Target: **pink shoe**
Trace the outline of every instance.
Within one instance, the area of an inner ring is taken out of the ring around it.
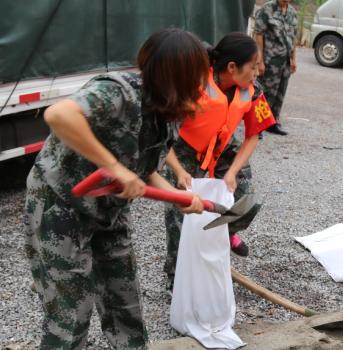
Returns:
[[[230,234],[229,235],[230,242],[231,248],[231,250],[238,255],[243,257],[247,257],[249,254],[249,249],[248,247],[240,237],[238,234],[234,233]]]

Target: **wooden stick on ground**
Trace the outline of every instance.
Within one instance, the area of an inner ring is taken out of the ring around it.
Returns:
[[[233,269],[231,269],[232,279],[239,284],[256,294],[267,300],[271,301],[272,303],[280,305],[287,309],[307,317],[312,316],[318,314],[316,311],[306,308],[291,301],[257,284]]]

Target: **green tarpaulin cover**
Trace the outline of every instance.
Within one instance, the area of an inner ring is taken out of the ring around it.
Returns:
[[[203,40],[213,44],[225,34],[231,31],[245,31],[248,18],[252,11],[255,1],[251,0],[0,0],[0,82],[14,81],[36,77],[55,76],[105,68],[132,66],[138,49],[147,37],[156,30],[170,26],[181,27],[194,32]]]

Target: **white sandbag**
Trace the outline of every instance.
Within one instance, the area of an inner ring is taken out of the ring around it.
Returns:
[[[310,250],[312,255],[320,262],[332,278],[337,282],[343,282],[343,224],[340,223],[314,234],[303,237],[294,237],[294,239],[300,243],[306,248]]]
[[[230,269],[230,247],[227,224],[206,231],[201,228],[220,215],[206,212],[201,215],[195,214],[185,215],[181,233],[174,284],[170,321],[172,327],[181,333],[195,338],[207,348],[236,349],[245,345],[232,329],[236,309]],[[209,179],[192,179],[192,191],[199,194],[204,198],[220,203],[229,208],[234,204],[233,194],[229,192],[223,180]]]

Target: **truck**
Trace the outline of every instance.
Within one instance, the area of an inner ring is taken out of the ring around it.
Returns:
[[[319,64],[328,67],[337,67],[343,64],[343,0],[329,0],[320,6],[316,12],[313,23],[311,27],[311,43],[314,50],[315,57]]]
[[[99,1],[77,0],[1,0],[0,7],[0,163],[6,160],[38,152],[42,147],[49,131],[43,120],[44,110],[50,105],[69,96],[96,75],[120,69],[128,69],[135,65],[135,53],[147,37],[155,31],[170,26],[180,27],[195,33],[203,40],[213,44],[229,31],[246,31],[248,19],[254,8],[255,0],[105,0]]]

